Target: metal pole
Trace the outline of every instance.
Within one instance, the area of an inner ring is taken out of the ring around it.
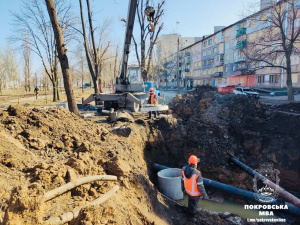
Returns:
[[[179,75],[179,38],[178,36],[177,45],[177,92],[179,93],[180,82]]]

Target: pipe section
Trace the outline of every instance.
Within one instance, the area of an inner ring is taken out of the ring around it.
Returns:
[[[260,199],[265,199],[269,201],[268,197],[252,192],[248,191],[229,185],[215,181],[208,179],[203,177],[203,180],[205,187],[209,187],[212,188],[231,194],[251,200],[258,202],[262,204],[262,203],[257,200],[257,196]],[[287,212],[295,215],[300,216],[300,209],[293,205],[287,202],[283,203],[289,207],[286,211]],[[157,164],[153,164],[153,169],[156,171],[164,170],[170,168],[165,166]],[[276,201],[278,200],[272,199],[274,200],[268,203],[270,204],[278,205],[280,204]]]

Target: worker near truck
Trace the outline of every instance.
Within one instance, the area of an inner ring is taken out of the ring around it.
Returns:
[[[156,94],[154,92],[153,88],[150,88],[149,90],[149,94],[147,103],[150,104],[156,105],[159,102],[157,102],[158,100]],[[155,119],[157,116],[157,112],[155,111],[149,111],[149,119],[153,118],[152,117],[152,114],[154,114]]]
[[[188,212],[190,216],[194,217],[196,213],[200,208],[198,208],[198,202],[201,197],[205,199],[209,199],[208,195],[207,194],[203,183],[203,179],[200,171],[197,170],[197,164],[201,161],[195,155],[191,155],[188,161],[188,165],[183,167],[182,170],[182,180],[181,184],[182,188],[182,191],[186,191],[188,195]]]

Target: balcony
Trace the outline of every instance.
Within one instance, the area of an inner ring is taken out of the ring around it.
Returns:
[[[241,73],[241,75],[251,75],[255,74],[255,71],[250,69],[240,69]]]
[[[240,36],[241,35],[246,34],[246,28],[242,28],[238,30],[237,31],[236,37]]]
[[[243,57],[238,57],[235,59],[235,63],[244,62],[245,62],[245,58]]]
[[[222,77],[223,76],[223,72],[216,72],[214,75],[214,77]]]
[[[185,63],[190,64],[191,60],[191,57],[186,57],[185,59]]]
[[[236,49],[239,49],[247,47],[246,46],[246,40],[240,42],[238,42],[236,46]]]

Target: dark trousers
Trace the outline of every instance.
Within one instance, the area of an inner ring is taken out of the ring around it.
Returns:
[[[198,208],[198,201],[199,203],[200,196],[189,196],[188,194],[188,209],[189,215],[190,213],[193,217],[195,215]]]
[[[155,111],[149,111],[149,118],[153,117],[151,116],[153,112],[155,119],[157,115],[157,112]]]

